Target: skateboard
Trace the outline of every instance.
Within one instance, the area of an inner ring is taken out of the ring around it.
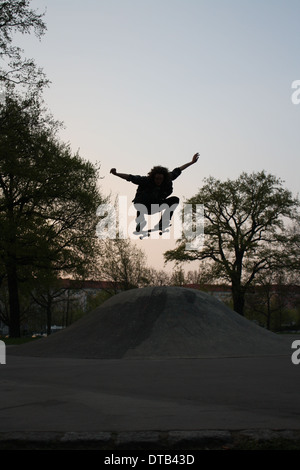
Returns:
[[[172,225],[169,225],[169,226],[162,229],[158,228],[149,229],[147,230],[143,230],[139,232],[138,233],[141,240],[145,238],[150,237],[150,236],[152,232],[156,232],[158,231],[160,236],[162,236],[164,232],[165,233],[169,232],[169,227]]]

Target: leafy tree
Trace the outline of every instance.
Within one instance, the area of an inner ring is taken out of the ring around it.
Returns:
[[[283,281],[281,273],[274,272],[270,269],[268,272],[257,276],[252,289],[249,289],[248,295],[246,297],[246,304],[247,310],[251,312],[251,317],[256,311],[265,321],[265,325],[267,329],[271,329],[271,327],[275,314],[279,313],[281,317],[290,300],[289,286]]]
[[[59,302],[64,302],[66,289],[62,288],[59,284],[60,284],[59,280],[53,281],[49,284],[47,283],[47,279],[40,282],[40,277],[35,288],[30,293],[33,300],[38,305],[43,309],[46,314],[47,335],[51,335],[52,317],[53,307]]]
[[[89,162],[85,161],[77,154],[73,155],[68,145],[61,142],[58,137],[59,126],[42,108],[42,104],[36,95],[25,98],[7,94],[5,103],[0,105],[0,270],[5,274],[9,296],[10,318],[10,335],[20,336],[20,309],[18,292],[19,283],[46,276],[70,273],[77,276],[83,276],[86,268],[93,258],[97,243],[96,230],[96,209],[103,199],[97,186],[98,168]]]
[[[116,288],[127,290],[148,285],[150,281],[150,271],[146,264],[145,255],[142,250],[138,249],[130,240],[117,237],[114,239],[106,239],[101,241],[100,254],[97,267],[99,277],[103,280],[111,281],[115,283]]]
[[[285,229],[284,220],[293,220],[297,215],[298,200],[292,197],[291,192],[283,188],[281,180],[263,171],[250,174],[242,173],[238,179],[222,182],[212,177],[205,179],[205,183],[196,195],[187,202],[191,204],[202,204],[204,208],[205,231],[204,244],[201,250],[185,250],[186,242],[184,236],[177,249],[165,252],[165,260],[170,261],[175,260],[180,261],[209,260],[211,264],[211,275],[213,279],[224,280],[231,283],[234,310],[243,315],[244,310],[245,293],[257,275],[270,267],[274,263],[278,268],[281,258],[284,265],[288,265],[289,253],[283,261],[282,254],[285,246],[289,245],[292,239]]]
[[[281,268],[284,267],[285,271],[285,276],[289,278],[289,283],[295,283],[299,282],[300,268],[300,219],[298,216],[295,221],[291,226],[286,229],[285,233],[282,234],[282,242],[283,248],[280,254],[277,265]]]
[[[42,18],[45,14],[40,14],[30,8],[30,0],[0,0],[0,81],[7,83],[29,85],[33,85],[39,88],[43,86],[48,82],[42,70],[36,66],[34,60],[23,58],[24,51],[13,43],[16,33],[24,35],[33,32],[39,40],[47,28]]]
[[[171,278],[171,285],[179,286],[183,286],[186,283],[185,274],[182,268],[183,267],[179,267],[174,269]]]
[[[154,286],[164,286],[171,285],[171,275],[163,269],[157,270],[155,268],[151,267],[147,270],[148,273],[149,285]]]

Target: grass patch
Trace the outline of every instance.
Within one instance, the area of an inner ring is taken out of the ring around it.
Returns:
[[[4,342],[7,345],[18,345],[34,341],[38,340],[41,337],[29,337],[29,336],[17,338],[1,337],[0,335],[0,340]]]

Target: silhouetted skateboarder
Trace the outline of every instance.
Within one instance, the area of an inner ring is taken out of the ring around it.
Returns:
[[[136,225],[136,232],[141,233],[146,224],[145,215],[164,211],[158,224],[154,229],[161,230],[165,230],[169,225],[174,212],[179,203],[179,198],[175,196],[169,197],[173,191],[173,186],[172,181],[176,179],[181,173],[185,169],[191,165],[196,163],[199,157],[199,153],[195,153],[191,161],[169,172],[167,168],[160,166],[154,166],[147,176],[132,175],[132,174],[117,173],[115,168],[110,169],[110,173],[121,178],[138,185],[135,197],[132,201],[137,211]]]

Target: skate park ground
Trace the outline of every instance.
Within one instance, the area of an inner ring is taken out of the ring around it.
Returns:
[[[134,348],[125,348],[120,337],[114,335],[113,340],[122,346],[112,357],[103,357],[103,351],[96,348],[86,320],[67,334],[55,333],[50,345],[50,338],[35,341],[36,346],[10,346],[6,348],[6,364],[1,364],[0,445],[1,450],[23,449],[52,450],[60,449],[97,450],[158,450],[162,451],[216,449],[221,450],[300,449],[300,366],[292,362],[292,343],[299,335],[266,336],[272,349],[253,351],[245,335],[236,351],[222,343],[217,347],[220,332],[212,325],[216,332],[214,349],[206,336],[208,325],[206,317],[204,336],[200,338],[199,348],[203,346],[205,338],[210,347],[196,356],[196,341],[189,327],[201,336],[195,318],[201,316],[198,309],[199,296],[189,299],[189,313],[182,323],[171,323],[165,306],[173,302],[169,298],[170,291],[157,291],[148,292],[147,319],[159,310],[152,322],[145,325],[145,318],[140,319],[149,332],[135,333]],[[94,348],[92,357],[88,357],[86,343],[83,350],[77,341],[77,348],[67,348],[66,343],[76,345],[77,330],[88,335]],[[90,322],[90,328],[94,330],[95,320],[104,322],[107,311],[100,307]],[[164,326],[167,321],[169,336],[163,344],[159,340],[159,330],[166,336]],[[253,333],[250,324],[246,323],[246,334],[262,341],[257,332]],[[128,304],[128,299],[118,298],[112,302],[112,306]],[[177,297],[175,303],[181,305],[181,313],[187,298]],[[139,298],[132,298],[129,308],[131,312]],[[153,295],[158,302],[150,309]],[[172,291],[172,298],[184,294]],[[174,303],[172,321],[177,318]],[[173,348],[175,337],[179,355]],[[153,357],[152,345],[159,354]],[[192,355],[187,356],[194,340]],[[215,314],[218,303],[211,305]],[[217,320],[224,326],[217,313]],[[133,322],[136,329],[136,317]]]

